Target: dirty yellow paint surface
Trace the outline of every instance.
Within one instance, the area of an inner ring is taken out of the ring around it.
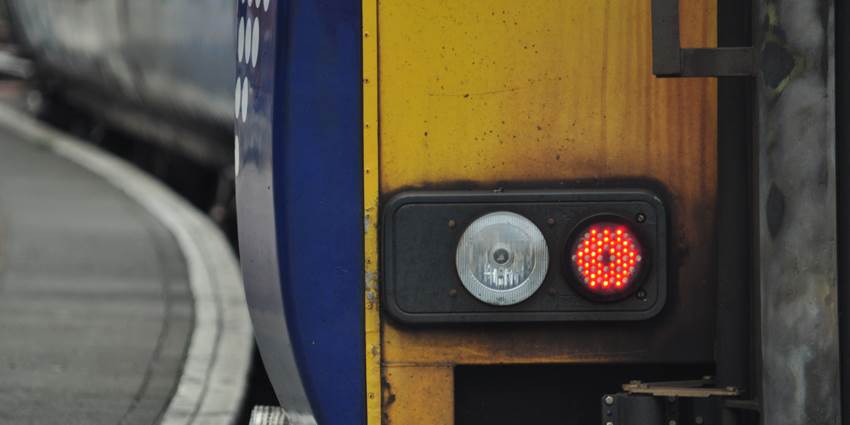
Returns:
[[[714,157],[714,82],[706,79],[655,80],[651,74],[651,26],[648,0],[539,0],[441,1],[383,0],[379,2],[380,38],[381,189],[385,192],[422,184],[468,180],[486,183],[519,180],[563,180],[626,175],[654,176],[689,196],[710,194],[714,176],[711,164]],[[682,1],[683,44],[706,46],[715,44],[715,8],[708,0]]]
[[[716,173],[716,81],[709,79],[655,79],[651,73],[651,20],[649,0],[528,0],[448,1],[379,0],[378,5],[378,64],[380,188],[383,198],[406,188],[491,188],[504,187],[569,188],[574,181],[604,181],[611,178],[657,181],[667,189],[672,243],[677,265],[671,272],[673,285],[688,285],[689,291],[674,291],[662,319],[650,323],[586,326],[574,324],[455,328],[408,328],[383,319],[381,354],[385,372],[401,364],[410,376],[421,366],[425,378],[433,366],[446,364],[710,361],[712,345],[709,310],[685,312],[674,307],[696,298],[712,299],[713,244]],[[713,47],[716,43],[716,5],[714,0],[681,1],[682,37],[685,47]],[[685,343],[696,356],[682,358],[664,348]],[[667,322],[694,323],[688,334]],[[656,337],[650,344],[642,332],[650,327]],[[435,401],[431,408],[450,408]],[[395,422],[393,412],[385,419]]]
[[[366,401],[367,421],[368,425],[376,425],[381,423],[380,311],[378,287],[378,206],[379,200],[378,91],[377,83],[378,69],[377,18],[377,1],[365,0],[362,5],[363,87],[363,152],[364,184],[364,303],[365,309],[364,316]]]
[[[393,365],[384,369],[384,399],[386,423],[420,425],[451,425],[454,421],[454,384],[453,367],[444,365],[428,366],[421,367],[410,365]]]

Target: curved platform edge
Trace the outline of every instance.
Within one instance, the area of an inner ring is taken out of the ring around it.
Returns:
[[[89,170],[123,192],[153,215],[172,233],[185,257],[195,309],[194,325],[182,373],[173,396],[159,422],[164,425],[229,425],[236,424],[247,388],[249,372],[252,360],[253,334],[237,259],[222,232],[204,215],[165,186],[132,165],[79,140],[46,126],[27,114],[0,104],[0,126],[20,135],[30,143],[45,145],[57,154]]]

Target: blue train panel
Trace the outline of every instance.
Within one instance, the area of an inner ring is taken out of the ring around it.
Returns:
[[[236,97],[237,189],[240,246],[247,295],[263,359],[281,403],[289,412],[307,417],[312,415],[320,424],[356,424],[365,422],[362,280],[363,274],[361,43],[361,6],[359,1],[345,0],[316,1],[302,0],[238,0]]]

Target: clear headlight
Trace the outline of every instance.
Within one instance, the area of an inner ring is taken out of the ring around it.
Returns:
[[[494,212],[481,217],[470,224],[461,237],[456,254],[456,265],[459,276],[464,286],[474,297],[488,304],[502,306],[516,304],[528,298],[538,290],[547,274],[549,262],[548,246],[540,230],[529,220],[518,214],[510,212]]]

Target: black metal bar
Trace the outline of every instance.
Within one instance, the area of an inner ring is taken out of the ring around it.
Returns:
[[[602,414],[602,424],[607,424],[630,425],[636,424],[655,425],[662,425],[666,423],[665,418],[665,401],[660,398],[643,395],[633,396],[623,393],[602,396],[601,402]]]
[[[715,339],[716,385],[720,387],[730,386],[740,388],[744,397],[753,397],[753,382],[750,378],[753,319],[750,314],[752,299],[752,252],[753,238],[751,232],[753,225],[752,189],[753,83],[750,78],[718,78],[717,189],[717,327]],[[734,46],[752,43],[751,18],[752,4],[738,0],[718,0],[718,46]],[[741,412],[724,403],[718,422],[723,425],[743,424]]]
[[[755,0],[755,15],[758,20],[755,45],[759,47],[756,85],[757,118],[756,165],[758,173],[757,200],[758,255],[757,265],[760,307],[761,391],[762,423],[770,425],[799,424],[836,424],[841,422],[837,276],[836,207],[834,30],[834,0]]]
[[[749,79],[731,78],[721,78],[718,84],[718,158],[717,257],[717,330],[715,339],[716,379],[718,387],[732,386],[745,389],[743,394],[750,398],[752,385],[748,378],[750,353],[750,338],[751,260],[751,202],[752,198],[750,172],[752,129],[752,83]],[[725,415],[722,424],[727,425],[736,423],[733,418]]]
[[[672,76],[680,74],[682,70],[679,25],[679,0],[652,0],[652,23],[653,59],[653,74],[660,76]]]
[[[682,49],[682,67],[681,76],[698,77],[724,76],[728,77],[741,76],[745,77],[753,75],[754,65],[754,56],[752,47],[722,47],[718,48],[702,48]]]
[[[677,397],[657,397],[624,393],[604,395],[601,400],[602,425],[614,424],[619,425],[654,425],[687,424],[715,425],[719,424],[716,413],[719,405],[723,403],[724,399],[716,397],[695,398]]]
[[[842,392],[841,405],[843,412],[850,408],[850,337],[850,277],[850,220],[838,219],[838,264],[839,326],[841,362],[841,388]],[[850,98],[850,85],[845,78],[836,78],[836,155],[838,217],[850,217],[850,110],[847,105]],[[850,25],[837,25],[836,30],[836,76],[850,76]],[[835,7],[836,22],[848,22],[850,15],[847,2],[836,2]],[[845,414],[842,418],[842,424],[850,425],[850,415]]]
[[[754,74],[754,60],[752,47],[737,47],[682,49],[680,42],[679,17],[679,0],[652,0],[652,10],[653,70],[654,75],[661,77],[700,77],[723,76],[750,76]]]

